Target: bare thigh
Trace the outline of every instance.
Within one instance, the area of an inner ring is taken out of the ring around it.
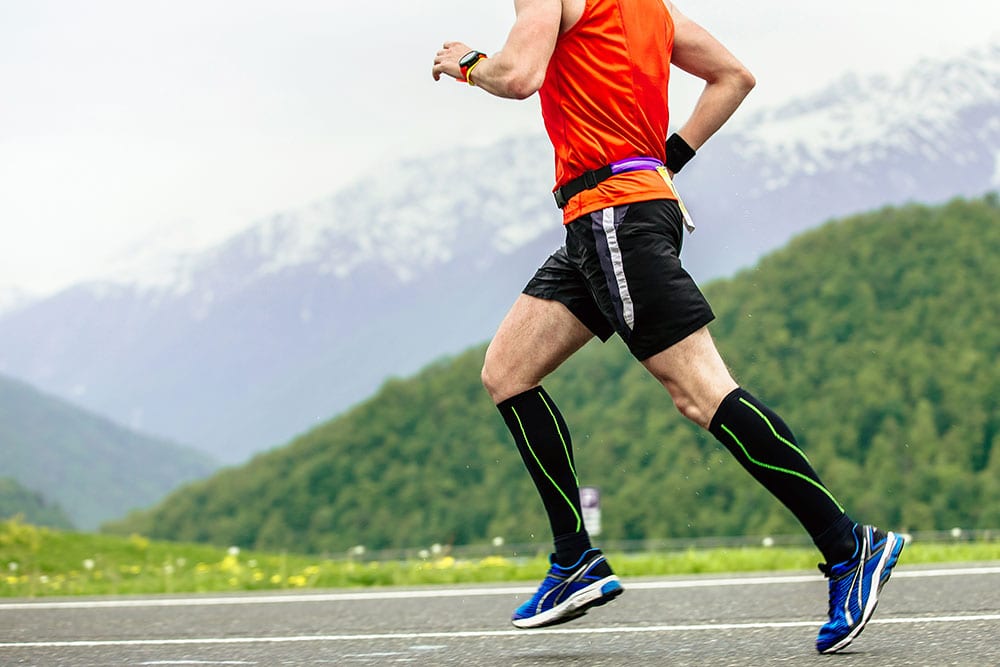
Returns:
[[[722,399],[738,386],[717,350],[707,328],[703,327],[669,348],[643,361],[643,365],[669,392],[678,410],[687,418],[707,429]]]
[[[487,351],[482,372],[482,382],[496,404],[534,387],[591,339],[594,335],[564,305],[558,302],[521,294],[503,320]]]

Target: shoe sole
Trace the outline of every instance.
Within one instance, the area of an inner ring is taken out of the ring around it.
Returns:
[[[617,576],[611,575],[592,584],[581,590],[560,604],[544,612],[528,618],[518,619],[512,619],[512,624],[520,629],[538,628],[555,625],[574,620],[584,615],[592,608],[606,604],[620,595],[624,590]]]
[[[824,650],[818,651],[822,654],[831,654],[842,650],[852,643],[855,638],[859,636],[876,610],[880,592],[891,576],[892,570],[897,562],[905,544],[903,539],[890,531],[887,535],[882,555],[876,569],[873,579],[877,577],[878,581],[874,593],[870,594],[860,622],[842,639]]]

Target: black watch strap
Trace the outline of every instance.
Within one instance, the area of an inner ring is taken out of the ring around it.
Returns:
[[[477,50],[472,50],[464,55],[459,61],[459,66],[464,70],[472,66],[482,58],[487,55]]]

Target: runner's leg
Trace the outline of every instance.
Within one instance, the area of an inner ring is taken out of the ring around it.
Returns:
[[[684,416],[708,430],[727,447],[748,472],[793,512],[830,563],[837,563],[852,557],[856,548],[854,523],[821,481],[782,419],[736,383],[723,362],[706,327],[695,332],[680,342],[642,362],[649,372],[663,384]]]
[[[487,350],[482,373],[482,382],[496,405],[512,397],[538,386],[546,376],[595,336],[562,303],[521,293],[501,323]]]
[[[594,336],[561,302],[521,294],[504,320],[487,351],[482,373],[483,384],[495,402],[509,429],[542,500],[550,522],[555,544],[556,562],[567,566],[575,563],[590,546],[589,537],[584,528],[570,434],[561,414],[551,398],[540,385],[543,379]]]

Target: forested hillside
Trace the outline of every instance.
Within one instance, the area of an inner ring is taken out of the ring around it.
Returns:
[[[25,488],[15,480],[10,478],[0,478],[0,520],[18,516],[28,523],[63,529],[68,529],[72,527],[70,520],[59,506],[45,500],[39,493],[31,491]]]
[[[184,482],[209,476],[218,466],[205,455],[185,447],[132,431],[37,390],[26,384],[0,375],[0,477],[8,477],[61,507],[77,529],[92,530],[108,519],[119,517],[131,509],[149,507]]]
[[[802,236],[749,270],[706,289],[718,316],[713,334],[739,381],[783,414],[826,483],[858,519],[905,530],[1000,526],[1000,261],[1000,203],[992,196],[975,202],[956,201],[941,207],[906,206],[833,222]],[[136,514],[108,528],[164,538],[316,552],[339,551],[360,543],[370,548],[484,541],[498,534],[510,541],[547,540],[547,523],[520,460],[478,379],[483,346],[432,366],[410,379],[389,381],[372,399],[283,447],[178,491],[152,511]],[[580,483],[601,487],[604,536],[611,539],[799,532],[790,514],[763,492],[716,441],[683,420],[671,406],[667,395],[615,340],[603,345],[592,343],[545,384],[571,424]]]

